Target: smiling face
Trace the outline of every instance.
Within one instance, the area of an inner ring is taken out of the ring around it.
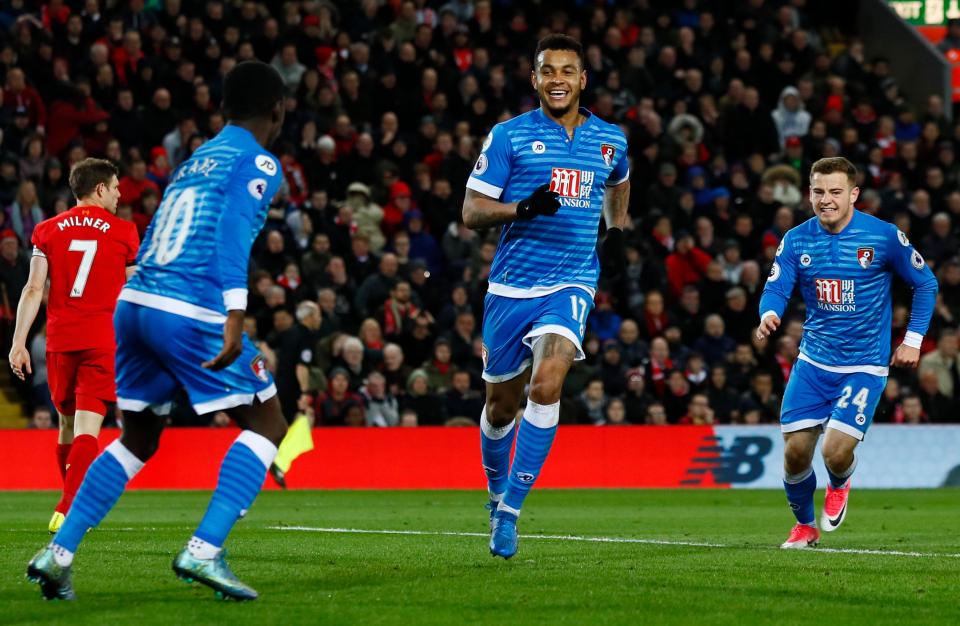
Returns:
[[[558,118],[579,107],[580,92],[585,88],[587,77],[578,54],[572,50],[553,50],[547,49],[538,55],[535,69],[532,73],[532,83],[537,92],[543,107],[551,117]]]
[[[843,172],[834,172],[829,174],[815,173],[811,175],[810,201],[816,214],[825,230],[835,233],[839,232],[851,221],[853,214],[853,206],[859,195],[859,188],[854,185]]]

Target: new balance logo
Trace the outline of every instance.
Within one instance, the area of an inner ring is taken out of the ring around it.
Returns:
[[[698,485],[703,483],[705,475],[712,474],[714,484],[750,483],[761,477],[764,472],[764,460],[774,447],[769,437],[751,436],[736,436],[729,447],[724,446],[721,438],[714,436],[704,437],[703,444],[697,449],[698,455],[691,459],[691,464],[686,471],[687,477],[681,481],[681,485]]]

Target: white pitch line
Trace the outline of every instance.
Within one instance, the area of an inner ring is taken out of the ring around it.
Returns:
[[[598,537],[567,535],[521,535],[522,539],[601,543],[634,544],[718,548],[750,548],[753,546],[743,546],[704,542],[616,537]],[[296,526],[267,526],[268,530],[311,532],[335,534],[364,534],[387,535],[425,536],[470,537],[489,538],[489,533],[442,531],[427,531],[322,527]],[[806,551],[814,553],[846,554],[892,556],[901,556],[917,558],[960,558],[960,553],[923,553],[925,552],[843,548],[818,548]]]

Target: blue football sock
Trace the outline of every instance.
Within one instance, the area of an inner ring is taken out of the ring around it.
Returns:
[[[857,458],[855,455],[853,461],[848,468],[839,474],[834,473],[829,466],[826,466],[827,471],[831,485],[835,490],[843,487],[854,472],[857,466]]]
[[[515,422],[499,427],[492,426],[487,418],[486,406],[481,413],[480,431],[482,464],[487,477],[488,489],[491,499],[499,501],[507,487],[510,464],[510,454],[514,443],[516,428]]]
[[[104,449],[89,467],[83,481],[63,524],[52,542],[70,552],[75,552],[86,533],[90,528],[97,526],[114,505],[124,491],[128,481],[143,467],[143,462],[136,457],[117,439]]]
[[[207,510],[194,536],[218,548],[223,546],[227,536],[238,519],[246,513],[261,489],[267,471],[277,452],[276,446],[266,438],[248,430],[241,433],[229,449],[221,465],[217,486],[213,494]]]
[[[559,418],[559,402],[549,405],[540,405],[528,399],[516,440],[516,449],[512,465],[510,469],[507,488],[498,510],[505,511],[518,515],[525,499],[536,480],[550,451],[557,429]]]
[[[814,526],[815,515],[814,510],[814,495],[817,485],[816,476],[812,466],[807,471],[796,475],[786,475],[783,482],[789,504],[799,523]]]

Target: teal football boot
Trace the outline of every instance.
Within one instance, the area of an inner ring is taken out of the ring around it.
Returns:
[[[213,589],[217,597],[223,599],[232,599],[240,601],[257,599],[258,595],[255,590],[238,579],[230,569],[225,560],[226,551],[222,550],[214,559],[198,559],[191,555],[188,549],[184,548],[173,561],[172,568],[177,577],[189,583],[199,582]]]
[[[64,599],[73,601],[76,597],[72,587],[71,572],[71,566],[64,567],[57,564],[52,547],[48,545],[36,555],[28,564],[26,576],[29,581],[39,584],[44,598],[48,600]]]

